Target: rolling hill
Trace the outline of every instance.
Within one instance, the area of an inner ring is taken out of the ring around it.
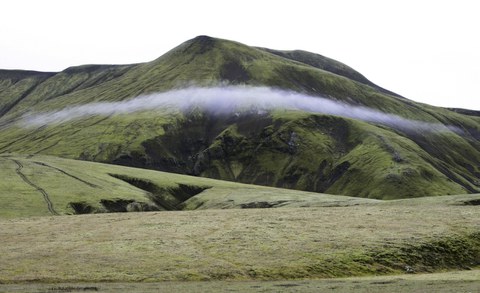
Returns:
[[[51,73],[0,70],[0,152],[30,155],[47,155],[157,170],[259,185],[376,199],[390,199],[480,192],[480,118],[475,112],[434,107],[409,100],[376,85],[348,66],[320,55],[303,51],[281,51],[247,46],[236,42],[203,36],[199,36],[180,45],[157,59],[147,63],[127,65],[88,65],[69,68],[61,72]],[[287,95],[295,102],[297,95],[344,107],[344,112],[326,111],[321,106],[294,108],[271,107],[265,110],[250,106],[225,113],[213,114],[205,108],[194,106],[174,111],[165,106],[145,107],[132,111],[122,109],[138,98],[159,95],[175,92],[177,100],[187,99],[195,101],[197,92],[213,88],[227,91],[216,102],[232,102],[231,91],[258,90],[273,89]]]
[[[0,207],[0,218],[11,218],[56,215],[153,211],[172,211],[202,209],[256,208],[288,207],[345,206],[364,204],[374,204],[381,201],[349,197],[258,186],[142,169],[46,156],[25,156],[2,154],[0,158],[0,175],[7,180],[0,181],[0,192],[2,203]]]

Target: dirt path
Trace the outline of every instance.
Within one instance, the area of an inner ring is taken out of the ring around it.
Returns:
[[[16,169],[16,173],[21,177],[23,181],[34,188],[42,194],[46,203],[47,203],[47,207],[50,213],[54,215],[59,215],[59,213],[54,209],[53,204],[50,199],[47,192],[39,186],[34,183],[31,181],[22,173],[23,165],[20,161],[12,159],[12,161],[16,163],[17,167]]]

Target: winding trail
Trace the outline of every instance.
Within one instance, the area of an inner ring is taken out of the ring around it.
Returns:
[[[59,215],[59,213],[54,209],[53,204],[50,199],[47,192],[39,186],[34,183],[31,181],[22,173],[23,165],[20,161],[13,159],[11,160],[16,163],[17,167],[16,169],[16,173],[21,177],[23,181],[34,188],[42,194],[46,203],[47,203],[47,207],[50,213],[54,215]]]

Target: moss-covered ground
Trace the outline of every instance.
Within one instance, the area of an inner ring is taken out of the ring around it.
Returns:
[[[90,215],[34,217],[0,220],[0,283],[37,282],[142,282],[220,280],[276,280],[428,273],[476,268],[480,263],[480,211],[476,205],[464,203],[478,203],[478,196],[469,198],[452,196],[417,202],[391,201],[385,204],[332,207],[261,209],[241,209],[100,214]]]

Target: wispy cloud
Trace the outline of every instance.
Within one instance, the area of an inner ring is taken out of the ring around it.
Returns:
[[[462,132],[457,127],[444,125],[440,123],[432,123],[407,119],[397,115],[386,113],[366,107],[351,105],[341,102],[316,96],[311,96],[296,92],[264,87],[240,86],[227,85],[218,87],[192,87],[136,97],[129,100],[114,102],[99,102],[70,107],[55,111],[40,113],[30,113],[24,116],[21,123],[24,127],[64,123],[76,119],[99,115],[106,115],[125,114],[143,111],[161,109],[165,111],[187,111],[195,107],[202,109],[214,115],[234,113],[243,110],[267,111],[275,109],[289,109],[306,111],[316,113],[336,115],[384,125],[398,129],[414,131],[449,131]]]

